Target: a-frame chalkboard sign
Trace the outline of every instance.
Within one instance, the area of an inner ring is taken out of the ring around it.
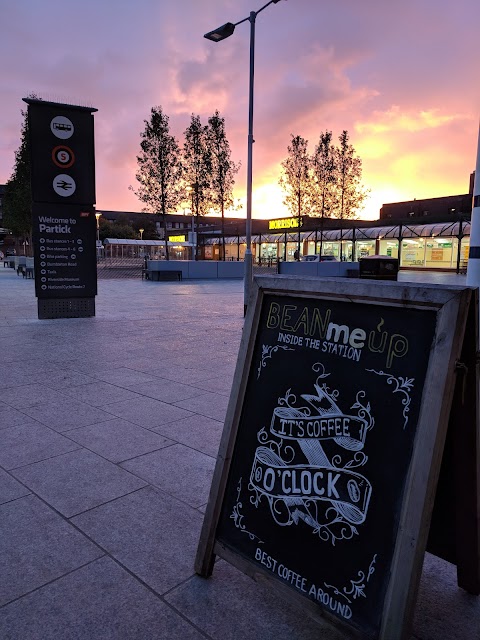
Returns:
[[[480,590],[477,380],[476,374],[478,293],[477,289],[340,279],[321,279],[280,276],[256,278],[248,311],[228,411],[195,565],[198,575],[210,576],[216,554],[317,617],[326,620],[363,639],[404,640],[408,635],[428,538],[440,469],[456,481],[468,479],[458,521],[469,522],[472,531],[464,537],[458,529],[442,537],[442,519],[459,515],[449,496],[436,501],[438,529],[430,531],[430,544],[459,565],[459,583],[474,593]],[[447,429],[460,446],[468,444],[471,453],[462,477],[448,464],[441,466]],[[461,416],[468,422],[458,439],[450,416]],[[462,349],[471,366],[468,384],[457,384],[464,372]],[[452,410],[453,397],[470,405]],[[463,557],[455,553],[461,545]]]

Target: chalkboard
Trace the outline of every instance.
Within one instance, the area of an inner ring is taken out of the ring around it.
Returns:
[[[455,364],[461,349],[471,289],[423,287],[394,283],[362,283],[339,279],[281,277],[256,279],[255,294],[249,308],[227,418],[197,557],[196,571],[207,577],[212,571],[214,554],[222,556],[252,576],[265,582],[313,613],[369,638],[400,639],[406,633],[417,589],[454,386]]]

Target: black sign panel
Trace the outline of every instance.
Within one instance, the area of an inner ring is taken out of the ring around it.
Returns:
[[[323,609],[369,636],[378,636],[398,530],[405,484],[412,456],[428,363],[436,326],[436,312],[425,310],[270,294],[263,299],[233,455],[216,536],[219,542]]]
[[[34,202],[45,202],[67,204],[84,204],[91,205],[95,203],[94,125],[92,113],[95,109],[65,105],[37,100],[25,99],[29,105],[28,114],[29,130],[31,146],[32,180],[32,198]]]
[[[33,204],[33,225],[32,229],[34,249],[36,294],[38,298],[84,298],[96,296],[97,291],[95,238],[96,240],[96,221],[93,207],[67,206],[40,204]]]

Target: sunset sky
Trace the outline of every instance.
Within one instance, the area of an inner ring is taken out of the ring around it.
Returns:
[[[278,182],[281,161],[286,157],[291,134],[305,137],[312,152],[322,130],[332,130],[335,138],[346,128],[363,163],[363,183],[372,191],[361,218],[378,218],[382,203],[467,193],[469,177],[475,166],[480,104],[479,44],[480,4],[477,0],[283,0],[268,7],[257,18],[256,29],[253,194],[253,217],[279,217],[286,215]],[[199,114],[204,124],[217,108],[225,119],[233,159],[242,163],[235,189],[235,199],[245,202],[248,105],[249,23],[240,24],[229,39],[216,44],[203,38],[203,34],[226,22],[237,22],[265,4],[266,0],[81,0],[0,0],[0,184],[11,176],[21,123],[22,98],[33,93],[44,99],[96,106],[95,123],[97,194],[97,209],[140,211],[142,205],[128,187],[135,184],[136,157],[144,124],[153,105],[161,105],[180,144],[192,113]]]

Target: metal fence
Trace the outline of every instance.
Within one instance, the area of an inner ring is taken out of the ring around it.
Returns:
[[[98,279],[118,279],[141,278],[144,259],[140,257],[99,257],[97,264],[97,275]],[[278,264],[276,260],[265,260],[257,261],[253,264],[253,275],[273,275],[278,273]]]
[[[98,279],[121,279],[136,278],[140,279],[144,262],[143,258],[139,257],[101,257],[97,262],[97,275]]]

